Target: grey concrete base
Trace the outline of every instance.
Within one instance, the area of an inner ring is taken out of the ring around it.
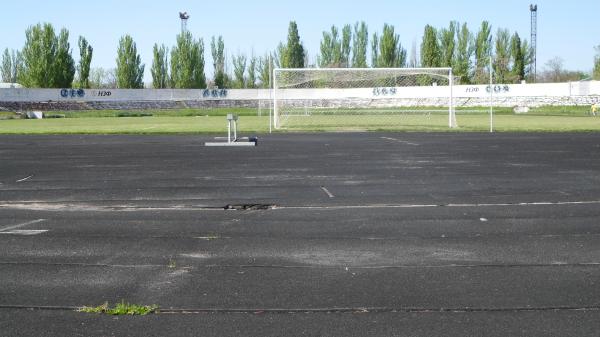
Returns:
[[[207,142],[206,141],[205,146],[212,147],[247,147],[252,146],[252,147],[256,146],[256,142]]]

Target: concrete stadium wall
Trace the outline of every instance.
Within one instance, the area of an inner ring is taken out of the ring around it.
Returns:
[[[0,102],[70,102],[74,101],[83,102],[113,102],[136,101],[184,101],[207,100],[252,100],[269,99],[270,93],[268,89],[245,89],[241,90],[227,89],[120,89],[14,89],[0,89]]]
[[[0,90],[0,110],[18,111],[33,110],[49,110],[160,109],[231,107],[257,107],[273,97],[269,89],[202,89],[190,90],[168,89],[35,89],[9,88]],[[488,106],[491,92],[496,106],[582,105],[600,103],[600,81],[584,81],[567,83],[495,85],[491,87],[484,85],[460,85],[452,87],[457,106]],[[334,107],[350,101],[353,106],[375,107],[382,106],[413,106],[417,105],[440,106],[447,105],[449,90],[447,86],[429,86],[421,87],[338,89],[288,89],[277,92],[278,98],[306,105],[306,101],[312,101],[309,105]]]

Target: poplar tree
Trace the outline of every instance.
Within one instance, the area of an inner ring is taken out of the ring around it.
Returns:
[[[304,48],[301,43],[297,25],[295,21],[291,21],[289,25],[288,31],[288,35],[287,44],[284,50],[285,54],[282,60],[282,68],[303,68],[305,63],[305,52]]]
[[[440,65],[443,67],[453,67],[453,62],[455,57],[456,43],[456,37],[458,22],[452,21],[448,28],[444,28],[440,30],[439,34],[440,46],[440,51],[441,53],[440,58],[441,60]]]
[[[594,59],[593,78],[595,80],[600,80],[600,45],[599,45],[595,47],[594,48],[596,52]]]
[[[371,45],[371,67],[375,68],[378,67],[379,57],[379,37],[377,33],[378,32],[374,32],[372,36]]]
[[[368,67],[367,62],[368,35],[368,29],[366,24],[363,20],[363,22],[356,22],[354,26],[354,30],[352,46],[352,67],[357,68],[364,68]]]
[[[268,53],[258,59],[258,79],[260,82],[260,88],[271,88],[271,71],[274,67],[273,56]]]
[[[384,24],[383,32],[379,42],[378,52],[377,67],[386,68],[395,68],[404,67],[406,63],[406,51],[401,44],[399,35],[395,33],[393,25]]]
[[[322,39],[320,45],[320,54],[317,60],[319,67],[323,68],[328,67],[339,67],[341,60],[341,44],[338,33],[338,30],[336,26],[332,26],[330,31],[324,31]]]
[[[495,55],[493,63],[493,66],[497,83],[507,83],[507,76],[509,76],[509,67],[511,51],[510,50],[510,32],[506,29],[498,29],[496,36],[495,43]]]
[[[157,89],[161,89],[168,88],[170,81],[168,71],[168,50],[164,44],[159,47],[156,43],[153,48],[153,61],[151,71],[153,82],[153,88]]]
[[[137,51],[136,45],[131,36],[127,35],[120,38],[117,54],[116,77],[117,87],[124,89],[139,89],[144,87],[143,78],[145,65],[141,63],[141,58]]]
[[[205,61],[204,60],[204,44],[202,39],[195,40],[190,32],[186,31],[178,34],[176,46],[174,46],[171,52],[171,83],[173,88],[182,89],[195,89],[206,88],[206,78],[204,72]]]
[[[340,67],[349,67],[350,65],[351,42],[352,38],[352,28],[349,24],[344,26],[342,30],[341,45],[341,50]]]
[[[16,57],[13,61],[13,71],[19,73],[19,80],[25,87],[52,88],[67,88],[71,87],[75,73],[75,63],[72,57],[71,52],[70,45],[68,41],[69,36],[69,32],[63,28],[57,37],[53,25],[46,23],[29,27],[26,31],[26,41],[22,51],[22,66],[19,62],[15,67]]]
[[[22,54],[21,52],[17,50],[18,51],[13,50],[12,53],[11,57],[12,61],[12,72],[11,79],[12,83],[19,83],[20,81],[20,77],[23,72],[23,61]]]
[[[429,25],[425,25],[423,38],[421,46],[421,66],[427,68],[441,67],[441,54],[440,47],[438,43],[437,32],[435,28]]]
[[[276,48],[273,54],[274,63],[275,67],[280,68],[284,68],[284,65],[288,63],[287,58],[288,56],[286,50],[287,52],[287,45],[282,42],[280,42]]]
[[[211,54],[213,59],[214,81],[214,85],[219,88],[226,88],[228,80],[225,70],[225,64],[224,41],[221,35],[216,40],[213,35],[211,42]]]
[[[471,77],[470,73],[471,67],[473,51],[473,37],[468,28],[467,24],[463,22],[463,24],[459,29],[457,33],[457,46],[456,55],[454,63],[454,75],[460,77],[462,83],[469,84],[471,83]]]
[[[483,21],[479,30],[476,36],[475,45],[475,65],[474,78],[476,83],[484,84],[489,80],[489,76],[486,70],[489,63],[489,59],[491,55],[492,45],[491,27],[488,21]]]
[[[53,80],[50,87],[61,88],[68,88],[72,87],[75,74],[75,62],[72,56],[69,40],[69,33],[67,29],[62,28],[57,38],[57,44],[56,55],[52,69],[54,79]]]
[[[530,74],[531,66],[533,62],[533,51],[529,44],[528,40],[523,38],[521,46],[524,62],[524,66],[525,74],[524,78],[528,80],[529,81],[535,81],[535,79],[531,78],[534,74]]]
[[[319,67],[333,67],[337,68],[350,66],[350,59],[352,36],[352,27],[349,25],[343,26],[341,38],[339,32],[337,26],[332,26],[330,31],[323,31],[323,37],[320,44],[320,54],[317,59]]]
[[[247,78],[246,84],[247,88],[256,88],[256,79],[257,63],[258,61],[256,56],[252,55],[250,58],[247,70],[248,75]]]
[[[521,40],[517,32],[511,37],[511,50],[512,68],[511,73],[512,81],[518,83],[525,79],[525,61],[523,53]]]
[[[78,67],[79,77],[79,86],[82,88],[90,88],[89,82],[91,62],[93,54],[93,48],[83,36],[80,36],[79,39],[78,44],[80,52],[80,58]]]
[[[13,67],[11,55],[8,48],[6,48],[2,56],[2,62],[0,70],[1,80],[2,82],[9,83],[13,83],[12,78],[12,71]]]
[[[233,57],[234,77],[234,88],[241,89],[245,88],[246,81],[245,76],[246,67],[247,63],[247,57],[241,53]]]

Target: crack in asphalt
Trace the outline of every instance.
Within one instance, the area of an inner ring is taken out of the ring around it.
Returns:
[[[208,313],[219,314],[250,314],[254,315],[265,314],[280,314],[341,313],[363,314],[374,313],[454,313],[509,312],[534,312],[557,311],[600,311],[600,306],[596,305],[592,306],[565,306],[517,307],[449,307],[445,308],[441,307],[332,307],[310,308],[165,308],[163,309],[159,308],[155,314],[204,314]],[[84,306],[52,306],[22,305],[0,304],[0,309],[21,310],[60,311],[77,311]]]

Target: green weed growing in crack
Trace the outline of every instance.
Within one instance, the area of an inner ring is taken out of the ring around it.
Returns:
[[[114,307],[112,309],[107,302],[101,305],[94,307],[90,307],[86,306],[82,307],[77,310],[78,312],[89,313],[103,314],[112,315],[146,315],[152,313],[158,313],[159,305],[140,305],[127,303],[123,301],[119,303]]]

